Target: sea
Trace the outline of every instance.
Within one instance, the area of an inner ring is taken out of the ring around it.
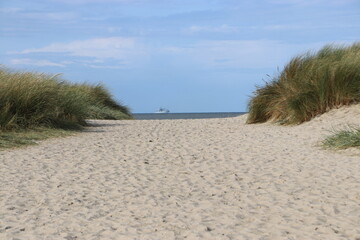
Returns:
[[[173,119],[199,119],[220,118],[227,118],[236,117],[247,113],[245,112],[203,112],[201,113],[134,113],[133,116],[136,120],[161,120],[168,119],[166,120]]]

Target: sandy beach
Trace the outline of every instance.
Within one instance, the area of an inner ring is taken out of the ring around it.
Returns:
[[[283,239],[347,239],[360,240],[360,149],[337,151],[325,150],[320,147],[321,140],[333,130],[350,125],[360,125],[360,104],[331,111],[309,122],[296,126],[278,126],[271,124],[245,125],[246,116],[220,119],[184,120],[91,121],[96,125],[75,136],[44,141],[38,145],[19,149],[13,149],[0,152],[0,239],[9,240],[19,239],[24,240],[58,239],[75,240],[116,239],[215,239],[260,239],[264,240]]]

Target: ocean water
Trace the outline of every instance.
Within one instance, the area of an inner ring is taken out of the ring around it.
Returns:
[[[209,113],[137,113],[133,114],[134,118],[138,120],[153,120],[172,119],[198,119],[219,118],[223,118],[236,117],[244,114],[247,112],[211,112]]]

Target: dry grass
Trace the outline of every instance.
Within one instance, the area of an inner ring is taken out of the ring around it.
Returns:
[[[275,121],[281,124],[299,124],[327,111],[332,108],[360,102],[360,43],[356,43],[351,46],[346,47],[326,46],[314,54],[309,53],[295,57],[288,63],[280,74],[274,78],[264,86],[258,87],[250,101],[249,106],[249,116],[246,123],[260,123],[268,121]]]
[[[323,142],[324,147],[328,148],[337,149],[344,149],[352,147],[360,147],[360,128],[349,127],[348,129],[342,130],[335,132],[330,136],[326,138]]]
[[[110,94],[103,86],[99,85],[94,86],[85,84],[73,84],[59,78],[59,76],[51,76],[46,74],[26,72],[11,72],[1,68],[0,73],[0,131],[42,126],[61,128],[65,128],[86,125],[85,119],[91,118],[106,119],[130,119],[131,115],[128,109],[115,101]]]
[[[39,141],[55,137],[64,137],[76,134],[79,131],[75,130],[54,129],[52,128],[33,128],[31,129],[26,129],[16,130],[12,131],[0,132],[0,150],[11,148],[20,147],[37,144]]]
[[[0,149],[16,147],[37,143],[37,141],[53,137],[66,136],[71,135],[86,125],[86,119],[132,119],[131,114],[128,108],[115,101],[109,92],[102,85],[75,84],[62,80],[58,75],[52,76],[43,73],[21,72],[14,72],[4,69],[0,69]]]

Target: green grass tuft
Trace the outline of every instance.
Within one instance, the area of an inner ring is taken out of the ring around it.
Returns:
[[[264,86],[257,88],[249,103],[249,116],[246,123],[260,123],[268,121],[274,121],[284,124],[299,124],[327,111],[332,108],[360,102],[360,42],[347,47],[338,47],[329,45],[324,47],[315,54],[308,53],[293,58],[280,73]]]
[[[96,85],[82,84],[77,85],[73,85],[72,87],[83,94],[87,96],[89,101],[90,105],[88,109],[86,118],[91,119],[107,119],[111,120],[130,119],[132,118],[129,108],[115,101],[112,96],[106,88],[100,84]]]
[[[39,141],[55,137],[63,137],[72,135],[78,132],[76,129],[70,130],[59,129],[39,127],[37,128],[27,129],[23,129],[12,131],[0,132],[0,150],[11,148],[20,147],[24,146],[37,144]]]
[[[132,118],[130,111],[127,107],[115,101],[109,92],[102,85],[74,84],[63,80],[57,75],[51,76],[43,73],[21,72],[12,72],[0,67],[0,149],[16,147],[37,143],[37,141],[53,137],[65,136],[72,134],[86,126],[86,119],[112,119],[116,120]]]
[[[339,149],[344,149],[352,147],[360,147],[360,128],[350,128],[347,130],[343,130],[336,132],[332,135],[326,138],[323,142],[324,147],[328,148]]]
[[[99,85],[94,86],[86,84],[74,84],[60,79],[58,75],[52,76],[40,73],[24,72],[11,72],[4,69],[0,69],[0,131],[4,131],[37,127],[68,128],[72,128],[86,125],[86,119],[92,118],[103,119],[130,119],[131,115],[129,109],[113,100],[112,96],[103,86]]]

